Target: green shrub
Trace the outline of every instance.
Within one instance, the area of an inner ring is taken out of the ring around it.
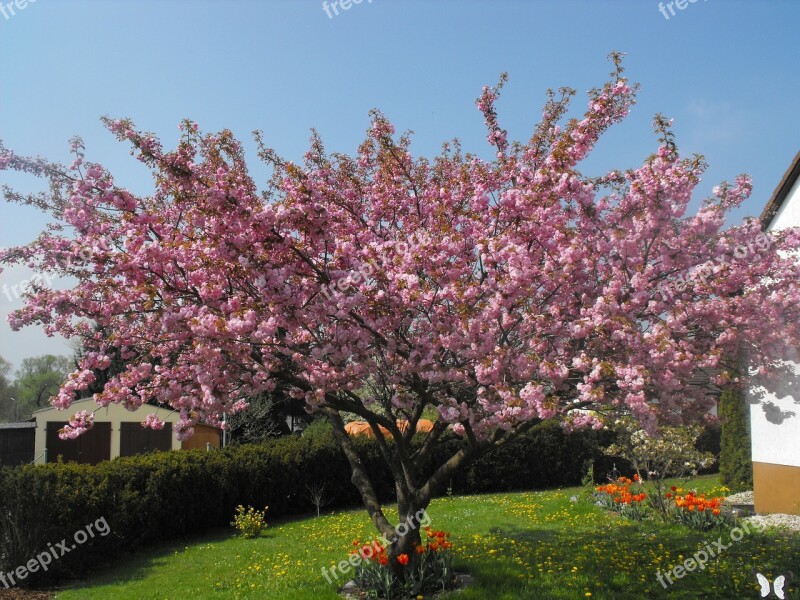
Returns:
[[[473,463],[453,480],[453,490],[457,493],[484,493],[547,488],[563,486],[579,485],[589,462],[600,456],[599,440],[603,432],[587,431],[567,433],[554,421],[544,421],[516,439],[495,451],[482,457]],[[446,456],[439,454],[435,460],[443,460]]]
[[[719,472],[719,462],[721,450],[721,437],[722,427],[718,424],[706,424],[695,446],[698,451],[710,453],[714,458],[713,462],[709,465],[700,469],[698,473],[702,475]]]
[[[334,442],[334,439],[332,427],[327,418],[319,417],[311,422],[302,432],[302,438],[312,438],[324,441]]]
[[[236,512],[230,525],[239,531],[242,537],[246,539],[251,539],[259,536],[264,527],[266,527],[266,512],[269,507],[265,507],[263,511],[259,511],[253,507],[246,508],[242,505],[236,506]]]
[[[728,389],[721,396],[718,406],[718,412],[722,427],[719,466],[720,476],[722,483],[734,492],[752,489],[753,479],[749,419],[749,408],[740,390]]]

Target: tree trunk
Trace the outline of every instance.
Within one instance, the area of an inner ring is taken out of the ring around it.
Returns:
[[[338,412],[334,409],[324,408],[323,410],[332,425],[334,436],[343,450],[351,468],[351,481],[361,494],[364,505],[375,527],[380,533],[388,538],[394,535],[394,531],[384,514],[380,502],[367,472],[347,433],[344,428],[344,424]]]
[[[417,547],[421,545],[422,535],[421,528],[429,522],[425,508],[419,508],[409,505],[400,511],[398,524],[395,530],[395,536],[386,550],[389,561],[389,566],[399,581],[404,581],[407,569],[415,566],[418,560]],[[397,559],[403,555],[408,557],[408,564],[404,565]]]

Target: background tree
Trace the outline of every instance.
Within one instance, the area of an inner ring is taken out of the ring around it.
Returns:
[[[11,363],[0,357],[0,419],[4,422],[9,422],[14,421],[19,417],[19,412],[17,407],[18,395],[14,386],[10,378],[12,367]]]
[[[273,385],[271,390],[245,399],[248,404],[247,410],[226,415],[227,427],[230,432],[232,443],[258,443],[272,437],[277,437],[293,433],[286,419],[290,417],[292,422],[306,424],[310,419],[303,402],[290,396],[291,381],[296,377],[296,367],[289,357],[284,357],[279,366],[272,371],[271,376]]]
[[[81,337],[89,349],[53,403],[64,410],[110,363],[109,349],[118,347],[126,368],[94,396],[100,406],[114,401],[136,406],[155,396],[181,413],[175,430],[184,439],[201,420],[214,423],[247,407],[244,399],[275,389],[275,372],[290,380],[290,395],[328,418],[351,467],[352,479],[376,528],[391,541],[390,556],[415,555],[419,529],[397,537],[352,440],[344,430],[343,414],[352,413],[370,424],[395,485],[400,520],[411,522],[452,475],[480,455],[504,445],[543,419],[557,419],[567,427],[600,427],[603,417],[629,414],[651,433],[658,425],[700,420],[714,401],[691,381],[698,370],[710,370],[706,388],[728,384],[726,357],[745,347],[768,390],[782,384],[792,371],[780,361],[800,339],[800,270],[792,252],[800,247],[800,232],[787,229],[767,239],[756,220],[725,229],[726,213],[747,198],[752,187],[746,176],[718,186],[692,217],[685,212],[705,167],[701,157],[680,158],[666,119],[656,118],[659,147],[639,168],[591,177],[577,169],[602,134],[627,115],[636,98],[615,55],[615,70],[604,86],[590,91],[586,114],[567,120],[571,90],[550,94],[541,120],[527,143],[510,143],[496,116],[497,88],[486,88],[476,102],[486,121],[494,157],[490,162],[462,152],[455,141],[432,160],[412,156],[409,135],[396,136],[390,122],[378,111],[356,156],[328,155],[315,134],[302,166],[282,159],[258,138],[261,156],[274,172],[263,194],[249,175],[241,146],[228,131],[205,136],[189,121],[176,151],[166,152],[154,136],[138,132],[129,120],[104,120],[108,128],[154,173],[153,195],[139,196],[118,187],[110,173],[84,159],[81,143],[74,141],[75,160],[69,168],[0,149],[0,167],[48,178],[49,193],[28,195],[7,191],[6,198],[50,210],[58,224],[30,245],[2,252],[0,261],[72,276],[79,282],[72,290],[31,289],[24,308],[10,316],[12,328],[39,323],[49,332]],[[461,437],[458,449],[443,462],[423,471],[434,447],[450,427]],[[437,414],[432,430],[416,442],[416,424],[429,408]],[[71,419],[72,434],[90,429],[93,415],[81,412]],[[287,375],[282,367],[287,359],[297,368]],[[147,424],[161,425],[153,414]]]
[[[51,355],[25,358],[16,374],[15,385],[18,394],[20,419],[23,414],[28,415],[34,411],[47,406],[50,399],[58,393],[60,388],[74,368],[74,364],[68,357]]]
[[[249,405],[246,411],[236,413],[227,418],[227,422],[230,433],[232,443],[258,443],[270,438],[291,434],[286,419],[287,414],[286,403],[272,393],[264,393],[248,400]]]
[[[321,508],[328,505],[333,501],[333,497],[329,493],[327,487],[327,482],[321,481],[315,481],[305,487],[310,501],[314,505],[318,518],[321,513]]]

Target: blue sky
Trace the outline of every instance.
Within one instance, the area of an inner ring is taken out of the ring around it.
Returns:
[[[444,140],[460,137],[465,149],[488,157],[484,126],[474,102],[484,84],[494,84],[503,70],[511,76],[499,105],[501,122],[513,138],[527,139],[540,114],[546,88],[575,87],[575,111],[585,107],[585,91],[603,82],[611,67],[605,57],[611,50],[625,51],[627,75],[642,84],[639,100],[628,120],[607,135],[583,166],[587,174],[636,166],[657,147],[650,122],[657,111],[672,117],[680,151],[703,154],[711,165],[697,192],[697,202],[718,182],[746,171],[754,177],[755,193],[732,221],[758,214],[800,146],[797,24],[800,20],[800,4],[794,0],[698,0],[662,14],[653,0],[455,1],[365,0],[329,17],[320,1],[39,0],[0,18],[0,139],[16,152],[67,161],[68,138],[79,134],[86,141],[88,158],[110,168],[120,183],[141,194],[149,191],[149,176],[101,126],[99,116],[128,117],[172,146],[178,135],[177,124],[187,116],[209,131],[230,128],[245,142],[255,166],[251,130],[262,129],[268,142],[288,159],[299,159],[306,148],[310,127],[318,128],[329,151],[353,152],[365,133],[370,108],[380,108],[400,130],[413,129],[417,154],[436,154]],[[35,328],[12,334],[4,317],[22,301],[0,293],[0,355],[18,366],[23,357],[46,353],[72,353],[63,340],[48,340]],[[21,244],[34,238],[47,221],[34,211],[0,202],[0,247]],[[0,288],[17,284],[30,274],[16,269],[0,274]],[[2,174],[4,181],[26,190],[39,189],[38,182]]]

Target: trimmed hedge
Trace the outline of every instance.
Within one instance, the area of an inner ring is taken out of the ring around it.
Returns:
[[[50,564],[47,572],[37,571],[21,583],[31,585],[83,574],[125,550],[150,542],[177,538],[228,525],[238,504],[269,508],[268,519],[311,512],[313,508],[306,486],[324,480],[332,509],[360,505],[360,495],[351,483],[349,464],[329,433],[318,428],[316,435],[280,438],[257,445],[245,445],[207,452],[201,450],[157,453],[116,459],[92,466],[73,463],[1,468],[0,472],[0,570],[7,573],[27,563],[51,544],[72,540],[75,532],[98,520],[105,519],[111,531],[107,536],[96,536]],[[456,477],[450,484],[455,493],[495,492],[579,484],[589,462],[601,456],[599,446],[603,432],[564,433],[556,423],[544,422],[499,450],[481,457]],[[381,500],[389,502],[395,497],[394,484],[373,439],[354,438]],[[444,439],[424,470],[428,473],[454,451],[458,440],[452,435]]]
[[[483,456],[455,477],[452,484],[454,493],[463,494],[500,492],[580,485],[592,462],[600,461],[603,457],[600,448],[611,443],[611,434],[607,431],[586,431],[567,433],[554,421],[545,421],[535,426],[533,430],[491,453]],[[450,455],[455,451],[455,446],[449,446]]]

